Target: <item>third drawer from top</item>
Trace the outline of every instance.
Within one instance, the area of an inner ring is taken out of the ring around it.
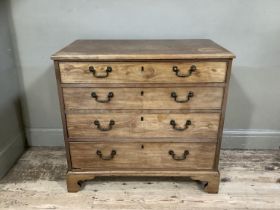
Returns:
[[[115,113],[106,112],[102,113],[92,113],[90,114],[70,113],[66,115],[68,134],[70,138],[95,138],[99,137],[112,138],[151,138],[158,137],[165,138],[169,137],[192,138],[202,138],[206,139],[211,138],[217,138],[218,129],[219,127],[220,113],[198,113],[176,114],[142,114],[130,112],[131,113]]]

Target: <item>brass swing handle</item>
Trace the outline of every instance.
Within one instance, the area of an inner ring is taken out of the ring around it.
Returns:
[[[92,98],[95,98],[96,101],[100,103],[106,103],[110,102],[111,98],[115,97],[114,96],[113,92],[109,92],[107,96],[107,99],[103,100],[98,99],[98,94],[97,96],[96,92],[92,92],[91,95]]]
[[[176,66],[173,66],[173,70],[176,74],[177,77],[188,77],[192,75],[192,73],[196,71],[197,69],[198,68],[194,65],[192,65],[189,70],[187,74],[180,73],[180,69]]]
[[[93,76],[97,78],[104,78],[108,77],[110,72],[112,72],[112,67],[108,66],[106,70],[105,69],[106,74],[98,75],[96,72],[95,68],[93,66],[89,66],[89,71],[92,72]]]
[[[183,154],[180,156],[176,155],[174,151],[173,150],[169,150],[168,154],[172,156],[172,159],[177,161],[184,160],[185,160],[188,155],[189,155],[189,151],[187,150],[185,150]]]
[[[100,150],[97,150],[96,153],[102,160],[112,160],[117,153],[116,154],[116,150],[112,150],[110,155],[106,156],[104,156]]]
[[[189,93],[187,95],[185,100],[177,100],[177,96],[178,97],[176,93],[177,92],[172,92],[171,95],[172,98],[174,98],[174,101],[178,103],[185,103],[189,101],[190,101],[190,100],[194,95],[195,94],[191,91],[189,91]]]
[[[115,121],[114,120],[110,120],[108,127],[102,127],[99,121],[97,120],[95,120],[94,123],[94,125],[96,125],[98,130],[103,131],[108,131],[112,129],[113,127],[114,124],[115,126]]]
[[[191,120],[187,120],[184,126],[185,127],[178,127],[175,121],[176,120],[172,120],[171,119],[170,124],[174,130],[180,131],[184,131],[184,130],[188,129],[189,125],[191,125]]]

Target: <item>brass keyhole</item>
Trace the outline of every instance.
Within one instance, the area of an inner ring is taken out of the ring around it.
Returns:
[[[144,145],[142,143],[141,148],[142,149],[144,149]]]
[[[142,65],[141,69],[142,73],[144,71],[144,67]]]
[[[141,117],[141,121],[144,121],[144,117]]]
[[[141,96],[145,95],[144,94],[144,91],[141,91]]]

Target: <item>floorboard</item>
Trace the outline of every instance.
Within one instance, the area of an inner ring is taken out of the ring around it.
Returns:
[[[83,190],[78,193],[66,193],[65,175],[66,169],[65,153],[63,148],[45,148],[35,147],[26,151],[25,153],[8,174],[0,182],[0,209],[79,209],[77,210],[95,209],[200,209],[280,209],[280,150],[260,150],[256,151],[228,150],[221,151],[221,159],[220,163],[221,181],[220,190],[219,194],[207,194],[200,188],[198,183],[189,180],[185,178],[139,177],[100,177],[86,183]]]

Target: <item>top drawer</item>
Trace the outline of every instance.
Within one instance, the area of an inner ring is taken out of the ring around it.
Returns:
[[[223,83],[225,80],[227,66],[226,62],[153,62],[106,62],[102,63],[98,62],[59,62],[62,83],[192,83],[215,82]]]

